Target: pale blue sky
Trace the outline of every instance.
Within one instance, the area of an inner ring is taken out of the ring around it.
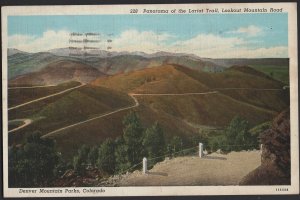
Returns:
[[[20,35],[30,37],[34,39],[42,37],[45,32],[50,31],[85,32],[99,32],[105,34],[114,33],[114,37],[118,37],[124,32],[128,30],[134,30],[140,33],[150,31],[159,34],[166,34],[173,37],[167,37],[163,42],[165,46],[178,41],[186,41],[201,35],[211,35],[225,39],[228,38],[235,38],[248,42],[240,42],[236,43],[235,48],[245,48],[250,49],[279,47],[287,47],[288,43],[288,34],[287,19],[288,15],[285,13],[275,14],[266,13],[262,14],[199,14],[181,15],[177,14],[171,15],[156,15],[152,14],[148,15],[86,15],[80,16],[76,15],[72,16],[8,16],[8,36]],[[14,41],[14,46],[17,46]]]

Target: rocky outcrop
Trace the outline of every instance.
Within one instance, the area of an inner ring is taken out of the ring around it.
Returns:
[[[261,143],[263,146],[262,151],[261,162],[261,166],[256,169],[243,178],[243,180],[239,183],[242,185],[290,185],[290,166],[291,168],[290,159],[290,114],[289,109],[279,114],[274,120],[271,128],[263,132],[260,136]]]
[[[102,172],[95,168],[88,168],[90,169],[86,169],[84,174],[80,175],[78,174],[72,169],[67,170],[62,176],[54,181],[53,186],[58,187],[89,187],[96,186],[94,185],[100,181],[103,177],[104,176]]]

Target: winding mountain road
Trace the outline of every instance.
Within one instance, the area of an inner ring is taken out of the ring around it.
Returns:
[[[58,86],[56,85],[45,85],[43,86],[31,86],[17,87],[8,87],[8,90],[17,89],[25,89],[38,88],[51,87]]]
[[[133,99],[135,103],[133,106],[129,106],[124,108],[121,108],[111,112],[104,114],[98,116],[93,118],[76,123],[73,124],[56,130],[46,134],[41,137],[44,138],[45,138],[55,134],[63,130],[65,130],[82,124],[90,121],[105,117],[122,111],[134,108],[139,106],[139,103],[136,97],[134,96],[175,96],[194,95],[201,95],[212,94],[219,93],[216,91],[214,91],[212,92],[191,93],[173,94],[169,93],[171,94],[163,93],[165,94],[141,94],[129,93],[128,95]]]
[[[40,101],[48,98],[62,94],[67,92],[81,87],[85,85],[86,84],[81,84],[81,85],[70,88],[57,93],[56,93],[46,96],[30,101],[22,104],[19,104],[19,105],[8,108],[8,110],[11,110],[22,107],[26,105]]]
[[[194,95],[198,95],[213,94],[218,93],[218,91],[210,91],[212,92],[208,92],[194,93],[185,93],[177,94],[165,93],[159,94],[151,93],[153,94],[149,93],[145,94],[139,93],[141,94],[136,93],[132,93],[128,95],[137,96],[183,96]]]
[[[30,119],[18,119],[9,121],[10,122],[22,121],[25,123],[23,124],[22,125],[18,127],[8,131],[8,133],[14,132],[27,126],[32,123],[32,120]]]
[[[90,121],[105,117],[122,111],[134,108],[139,106],[139,102],[138,101],[134,96],[134,94],[129,94],[130,97],[134,100],[135,104],[132,106],[130,106],[118,109],[114,111],[104,114],[102,114],[96,117],[89,119],[76,123],[73,124],[56,130],[48,133],[42,136],[41,138],[45,138],[55,134],[63,130],[65,130],[82,124]]]
[[[215,88],[215,91],[206,92],[192,93],[182,93],[178,94],[170,93],[158,93],[160,94],[154,93],[149,93],[145,94],[139,93],[128,93],[129,96],[134,100],[135,104],[132,106],[124,107],[108,113],[99,115],[99,116],[89,119],[70,125],[64,127],[53,131],[46,134],[41,137],[44,138],[55,135],[56,134],[61,131],[80,125],[84,123],[88,122],[108,116],[122,111],[134,108],[139,106],[139,103],[136,97],[134,96],[179,96],[198,95],[203,95],[216,94],[220,92],[216,90],[239,90],[244,89],[251,90],[251,88]],[[252,90],[260,90],[262,91],[283,90],[281,89],[272,88],[268,89],[252,88]]]
[[[127,94],[134,100],[134,105],[121,108],[89,119],[76,123],[61,128],[48,133],[42,136],[42,138],[45,138],[54,135],[59,132],[88,122],[108,116],[122,111],[131,109],[139,106],[139,102],[135,96],[178,96],[199,95],[203,95],[216,94],[220,92],[217,90],[253,90],[268,91],[277,90],[281,90],[283,89],[272,88],[268,89],[252,88],[214,88],[215,91],[204,92],[192,93],[182,93],[178,94],[170,93],[149,93],[145,94],[141,93],[131,93]],[[23,104],[12,107],[7,110],[10,110],[15,109],[44,99],[58,95],[80,87],[84,86],[84,84],[81,84],[81,85],[73,87],[57,93],[27,102]],[[10,131],[9,132],[15,131],[20,129],[30,124],[32,122],[28,123]]]
[[[279,91],[284,89],[286,88],[265,88],[267,89],[261,88],[214,88],[214,90],[249,90],[264,91]]]

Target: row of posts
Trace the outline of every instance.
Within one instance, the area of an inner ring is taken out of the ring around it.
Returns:
[[[143,174],[146,174],[147,172],[147,159],[145,156],[143,159]],[[203,150],[203,144],[201,143],[199,143],[199,156],[201,159],[204,155]],[[260,153],[262,153],[263,146],[261,143],[260,148]]]
[[[143,174],[146,174],[147,172],[147,159],[145,156],[143,159]],[[204,156],[203,151],[203,144],[201,143],[199,143],[199,157],[202,158]]]

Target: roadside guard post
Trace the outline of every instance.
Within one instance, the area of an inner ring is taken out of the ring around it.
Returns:
[[[147,158],[144,157],[143,160],[143,174],[146,174],[147,172]]]
[[[201,143],[199,143],[199,157],[202,158],[203,156],[203,144]]]

